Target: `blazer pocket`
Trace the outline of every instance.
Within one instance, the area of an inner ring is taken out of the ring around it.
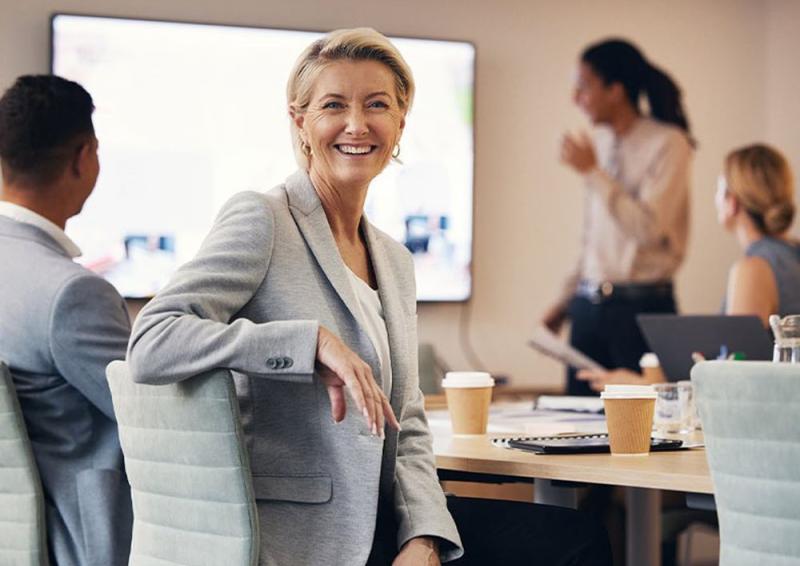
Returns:
[[[302,503],[325,503],[331,500],[332,494],[332,481],[330,477],[322,475],[316,476],[257,475],[253,475],[253,486],[256,500],[263,500],[286,501]]]

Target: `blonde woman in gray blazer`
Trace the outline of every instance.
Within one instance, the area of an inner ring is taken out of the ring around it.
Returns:
[[[261,531],[263,565],[355,565],[367,563],[373,542],[379,505],[392,509],[396,524],[397,564],[436,564],[462,555],[460,539],[437,479],[429,431],[418,386],[415,285],[412,259],[404,247],[371,225],[362,213],[369,184],[396,153],[415,88],[409,67],[389,40],[371,29],[337,30],[308,47],[298,60],[288,86],[288,104],[300,170],[268,193],[242,192],[226,203],[196,257],[184,266],[139,315],[127,355],[135,381],[154,384],[176,382],[219,366],[234,370],[251,463]]]
[[[367,222],[362,212],[369,184],[396,154],[415,86],[409,68],[390,41],[372,29],[338,30],[306,48],[290,77],[287,96],[299,171],[269,193],[242,192],[223,207],[196,257],[180,269],[164,290],[142,311],[133,329],[128,358],[135,381],[156,384],[180,381],[213,368],[233,369],[250,457],[261,532],[261,564],[284,566],[435,566],[457,558],[457,565],[518,564],[609,566],[611,556],[603,527],[570,510],[519,503],[444,497],[437,480],[431,440],[418,383],[415,282],[412,259],[405,248]],[[467,542],[465,554],[458,530]]]

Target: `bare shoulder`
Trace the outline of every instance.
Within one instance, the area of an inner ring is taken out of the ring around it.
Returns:
[[[758,256],[745,256],[736,261],[732,266],[730,270],[730,277],[743,281],[761,282],[765,284],[770,282],[774,284],[775,281],[773,271],[767,260]]]
[[[779,305],[779,297],[776,279],[767,261],[760,257],[753,256],[740,258],[732,267],[729,275],[726,308],[726,314],[755,314],[761,317],[765,322],[770,314],[776,311]]]

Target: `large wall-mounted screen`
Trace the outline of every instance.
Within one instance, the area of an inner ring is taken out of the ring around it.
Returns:
[[[93,96],[96,107],[94,122],[100,145],[101,173],[96,190],[81,215],[69,221],[67,231],[83,250],[82,263],[108,278],[125,297],[149,297],[163,286],[177,266],[193,257],[221,205],[234,193],[244,190],[266,190],[284,181],[297,167],[291,144],[285,92],[289,72],[301,50],[322,34],[313,32],[57,14],[52,19],[52,73],[80,82]],[[473,223],[474,46],[464,42],[401,38],[392,39],[412,68],[418,92],[409,115],[401,146],[401,163],[392,163],[372,182],[366,207],[367,217],[414,253],[419,301],[464,301],[470,296]]]

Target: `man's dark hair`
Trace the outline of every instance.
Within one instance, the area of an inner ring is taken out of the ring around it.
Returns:
[[[52,75],[28,75],[19,77],[0,99],[0,160],[5,183],[19,182],[36,187],[53,182],[65,169],[79,147],[95,134],[91,117],[95,107],[89,93],[77,83]]]

